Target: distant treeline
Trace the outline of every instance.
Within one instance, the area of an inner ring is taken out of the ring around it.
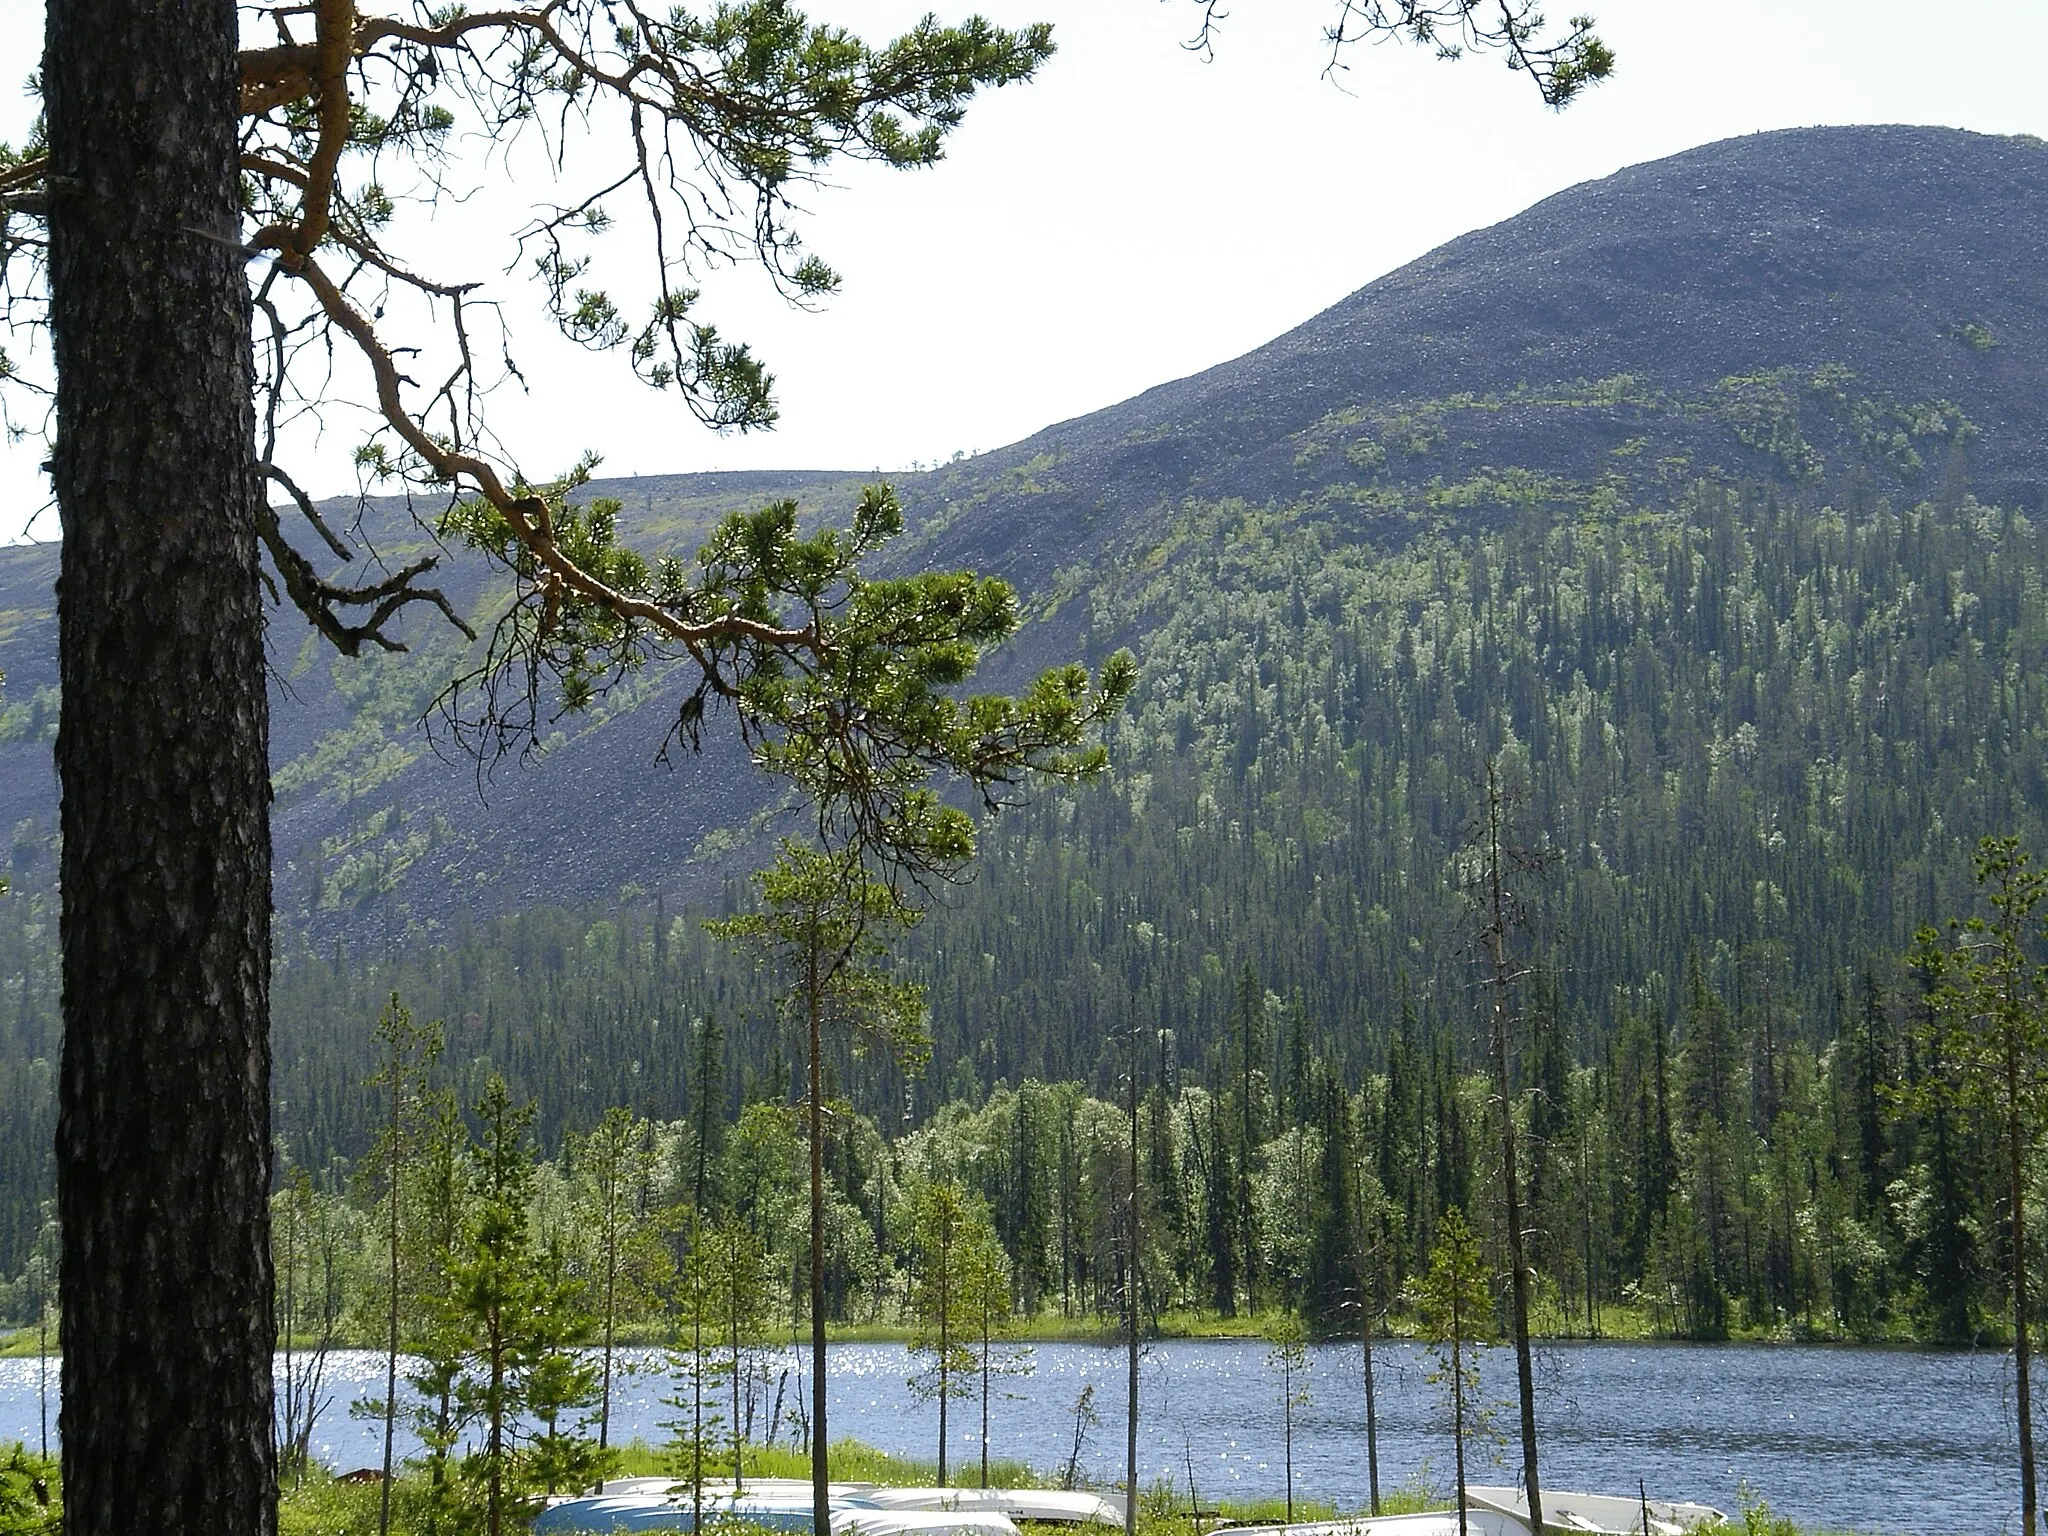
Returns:
[[[1874,974],[1852,978],[1818,1027],[1761,1001],[1736,1011],[1694,966],[1684,979],[1678,1022],[1631,1011],[1594,1061],[1574,1061],[1556,986],[1539,976],[1527,990],[1517,1107],[1542,1330],[1591,1333],[1619,1306],[1636,1327],[1697,1338],[1750,1330],[1797,1335],[1965,1340],[2000,1329],[1997,1126],[1909,1092],[1921,1070],[1910,995],[1889,994]],[[1383,1070],[1355,1072],[1323,1051],[1315,1023],[1241,966],[1226,1035],[1192,1062],[1147,1019],[1138,1032],[1141,1288],[1147,1310],[1229,1315],[1289,1307],[1332,1329],[1356,1328],[1361,1298],[1375,1316],[1402,1313],[1404,1288],[1426,1265],[1441,1214],[1464,1209],[1500,1270],[1500,1181],[1487,1078],[1462,1065],[1460,1043],[1407,1013],[1396,1021]],[[531,1222],[575,1267],[595,1228],[574,1213],[588,1135],[615,1099],[656,1120],[635,1132],[649,1149],[631,1217],[675,1229],[690,1211],[737,1215],[762,1243],[789,1319],[798,1315],[807,1236],[801,1128],[776,1056],[680,1009],[677,992],[636,994],[628,977],[669,975],[649,923],[549,924],[529,918],[463,950],[357,977],[359,988],[403,978],[425,1012],[465,997],[484,1006],[448,1021],[448,1052],[431,1077],[452,1103],[483,1103],[495,1072],[540,1098],[556,1156],[533,1185]],[[900,1321],[914,1268],[909,1213],[920,1185],[956,1183],[985,1210],[1006,1256],[1016,1314],[1114,1320],[1120,1309],[1129,1112],[1081,1084],[1024,1080],[903,1112],[901,1096],[878,1112],[840,1101],[828,1141],[830,1311],[842,1321]],[[378,1241],[371,1136],[381,1121],[369,1030],[358,1015],[347,1063],[322,1096],[302,1060],[279,1064],[292,1166],[351,1211],[344,1287],[356,1337],[374,1337]],[[843,1063],[833,1087],[868,1094],[889,1074]],[[10,1315],[24,1321],[34,1305],[27,1274],[10,1291]],[[492,974],[533,994],[512,1020]]]

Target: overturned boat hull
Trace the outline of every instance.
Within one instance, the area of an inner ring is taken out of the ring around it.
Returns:
[[[1611,1536],[1679,1536],[1685,1532],[1726,1522],[1723,1512],[1702,1504],[1645,1497],[1544,1490],[1544,1522],[1548,1529]],[[1467,1485],[1468,1504],[1500,1512],[1516,1520],[1523,1532],[1529,1528],[1526,1498],[1518,1487]]]
[[[1668,1500],[1547,1490],[1544,1495],[1544,1525],[1548,1533],[1570,1532],[1577,1536],[1675,1536],[1724,1523],[1725,1515],[1706,1505]],[[1407,1515],[1372,1517],[1360,1516],[1321,1522],[1263,1526],[1228,1527],[1220,1536],[1460,1536],[1460,1519],[1456,1509]],[[1525,1499],[1518,1488],[1468,1484],[1464,1530],[1467,1536],[1533,1536]]]
[[[866,1484],[831,1485],[831,1536],[1018,1536],[1016,1520],[1121,1525],[1122,1505],[1095,1494],[1039,1489],[881,1488]],[[696,1531],[696,1501],[688,1485],[665,1477],[608,1480],[598,1495],[554,1500],[534,1521],[535,1536],[602,1536],[610,1531]],[[729,1482],[705,1485],[701,1499],[705,1527],[739,1525],[809,1536],[813,1529],[812,1490],[808,1481],[764,1478],[737,1489]]]

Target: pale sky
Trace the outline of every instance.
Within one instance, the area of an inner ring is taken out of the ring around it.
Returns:
[[[508,299],[516,354],[534,389],[495,399],[497,431],[536,476],[594,449],[611,475],[757,467],[895,469],[992,448],[1245,352],[1449,238],[1507,217],[1568,185],[1719,138],[1794,125],[1899,122],[2048,136],[2048,98],[2038,75],[2048,8],[2041,0],[1585,0],[1621,60],[1616,77],[1558,115],[1494,58],[1445,64],[1405,46],[1359,49],[1336,84],[1323,79],[1322,29],[1335,0],[1237,0],[1210,63],[1181,49],[1195,12],[1185,0],[983,0],[982,12],[1006,24],[1051,20],[1061,51],[1035,82],[981,99],[936,169],[902,174],[850,167],[809,200],[808,244],[843,273],[844,290],[817,313],[792,312],[746,269],[707,282],[705,313],[761,351],[778,378],[783,421],[772,433],[717,439],[631,379],[618,357],[592,357],[554,339],[524,280],[465,254],[481,230],[495,235],[534,199],[532,176],[485,168],[482,195],[419,226],[416,246],[443,276],[485,279]],[[49,498],[36,443],[0,447],[0,539],[15,538]],[[294,465],[316,495],[354,489],[346,459],[360,428],[340,412],[295,445]],[[923,0],[814,0],[812,13],[873,36],[899,31],[928,9]],[[0,70],[18,78],[39,50],[39,5],[0,0]],[[0,101],[0,138],[19,140],[29,109],[11,88]],[[29,525],[30,537],[55,537],[53,509]]]

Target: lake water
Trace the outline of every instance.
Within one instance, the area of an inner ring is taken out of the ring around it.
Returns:
[[[1563,1343],[1539,1351],[1539,1423],[1546,1485],[1607,1492],[1649,1491],[1735,1509],[1744,1482],[1804,1524],[1925,1536],[2018,1531],[2017,1461],[2009,1362],[1997,1353],[1918,1353],[1836,1347]],[[1186,1499],[1190,1465],[1200,1500],[1282,1494],[1285,1477],[1277,1383],[1260,1342],[1168,1341],[1149,1346],[1141,1371],[1141,1480],[1169,1479]],[[1125,1361],[1119,1348],[1060,1343],[1035,1347],[1032,1374],[1005,1378],[991,1414],[991,1450],[1054,1474],[1069,1454],[1075,1398],[1092,1382],[1101,1418],[1081,1461],[1103,1483],[1122,1476]],[[1310,1349],[1309,1406],[1296,1412],[1296,1495],[1360,1508],[1368,1493],[1359,1350],[1331,1344]],[[828,1371],[832,1433],[929,1459],[936,1455],[937,1409],[908,1392],[909,1362],[901,1345],[834,1345]],[[1377,1352],[1382,1491],[1419,1479],[1443,1488],[1451,1466],[1445,1419],[1415,1346],[1387,1343]],[[347,1405],[381,1390],[381,1357],[350,1351],[329,1364],[334,1401],[318,1424],[316,1452],[337,1470],[379,1463],[381,1426],[349,1417]],[[662,1442],[672,1384],[658,1351],[623,1352],[638,1370],[615,1388],[613,1438]],[[0,1441],[39,1436],[36,1360],[0,1360]],[[977,1455],[978,1408],[956,1405],[953,1460],[970,1466]],[[1485,1363],[1489,1393],[1512,1393],[1512,1354],[1495,1349]],[[1513,1483],[1520,1455],[1503,1441],[1501,1464],[1481,1463],[1473,1479]],[[785,1408],[802,1385],[792,1355]],[[1516,1416],[1504,1405],[1498,1428],[1511,1436]]]

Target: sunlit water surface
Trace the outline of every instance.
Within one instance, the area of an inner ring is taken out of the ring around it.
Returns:
[[[1654,1494],[1701,1500],[1734,1511],[1745,1482],[1802,1524],[1926,1535],[2018,1531],[2016,1457],[2009,1361],[1997,1354],[1925,1353],[1829,1347],[1555,1344],[1540,1351],[1538,1365],[1544,1482],[1551,1487],[1633,1493],[1640,1477]],[[1170,1341],[1148,1347],[1140,1375],[1142,1481],[1169,1480],[1185,1499],[1190,1475],[1201,1501],[1282,1494],[1284,1457],[1277,1381],[1258,1342]],[[1121,1477],[1126,1364],[1119,1348],[1063,1343],[1036,1346],[1030,1374],[1003,1378],[991,1410],[991,1452],[1055,1473],[1071,1451],[1076,1397],[1091,1383],[1103,1424],[1089,1434],[1080,1462],[1102,1482]],[[1307,1408],[1297,1409],[1294,1452],[1296,1494],[1354,1509],[1368,1497],[1360,1359],[1356,1345],[1311,1348]],[[834,1345],[828,1369],[830,1433],[928,1459],[936,1456],[937,1408],[909,1392],[910,1362],[899,1344]],[[1415,1346],[1388,1343],[1377,1354],[1382,1489],[1422,1480],[1442,1488],[1450,1467],[1445,1418]],[[379,1464],[382,1426],[349,1410],[381,1392],[382,1358],[352,1350],[328,1362],[330,1400],[313,1437],[318,1456],[337,1470]],[[675,1384],[659,1351],[623,1351],[613,1410],[613,1439],[663,1442]],[[42,1429],[37,1360],[0,1360],[0,1438],[37,1443]],[[978,1405],[955,1405],[951,1457],[970,1465],[978,1453]],[[798,1358],[792,1354],[772,1368],[789,1409],[803,1389]],[[1485,1365],[1489,1393],[1512,1391],[1512,1356],[1496,1349]],[[1513,1482],[1516,1452],[1474,1476]],[[1504,1406],[1497,1428],[1511,1434],[1515,1415]],[[762,1420],[775,1389],[763,1387]]]

